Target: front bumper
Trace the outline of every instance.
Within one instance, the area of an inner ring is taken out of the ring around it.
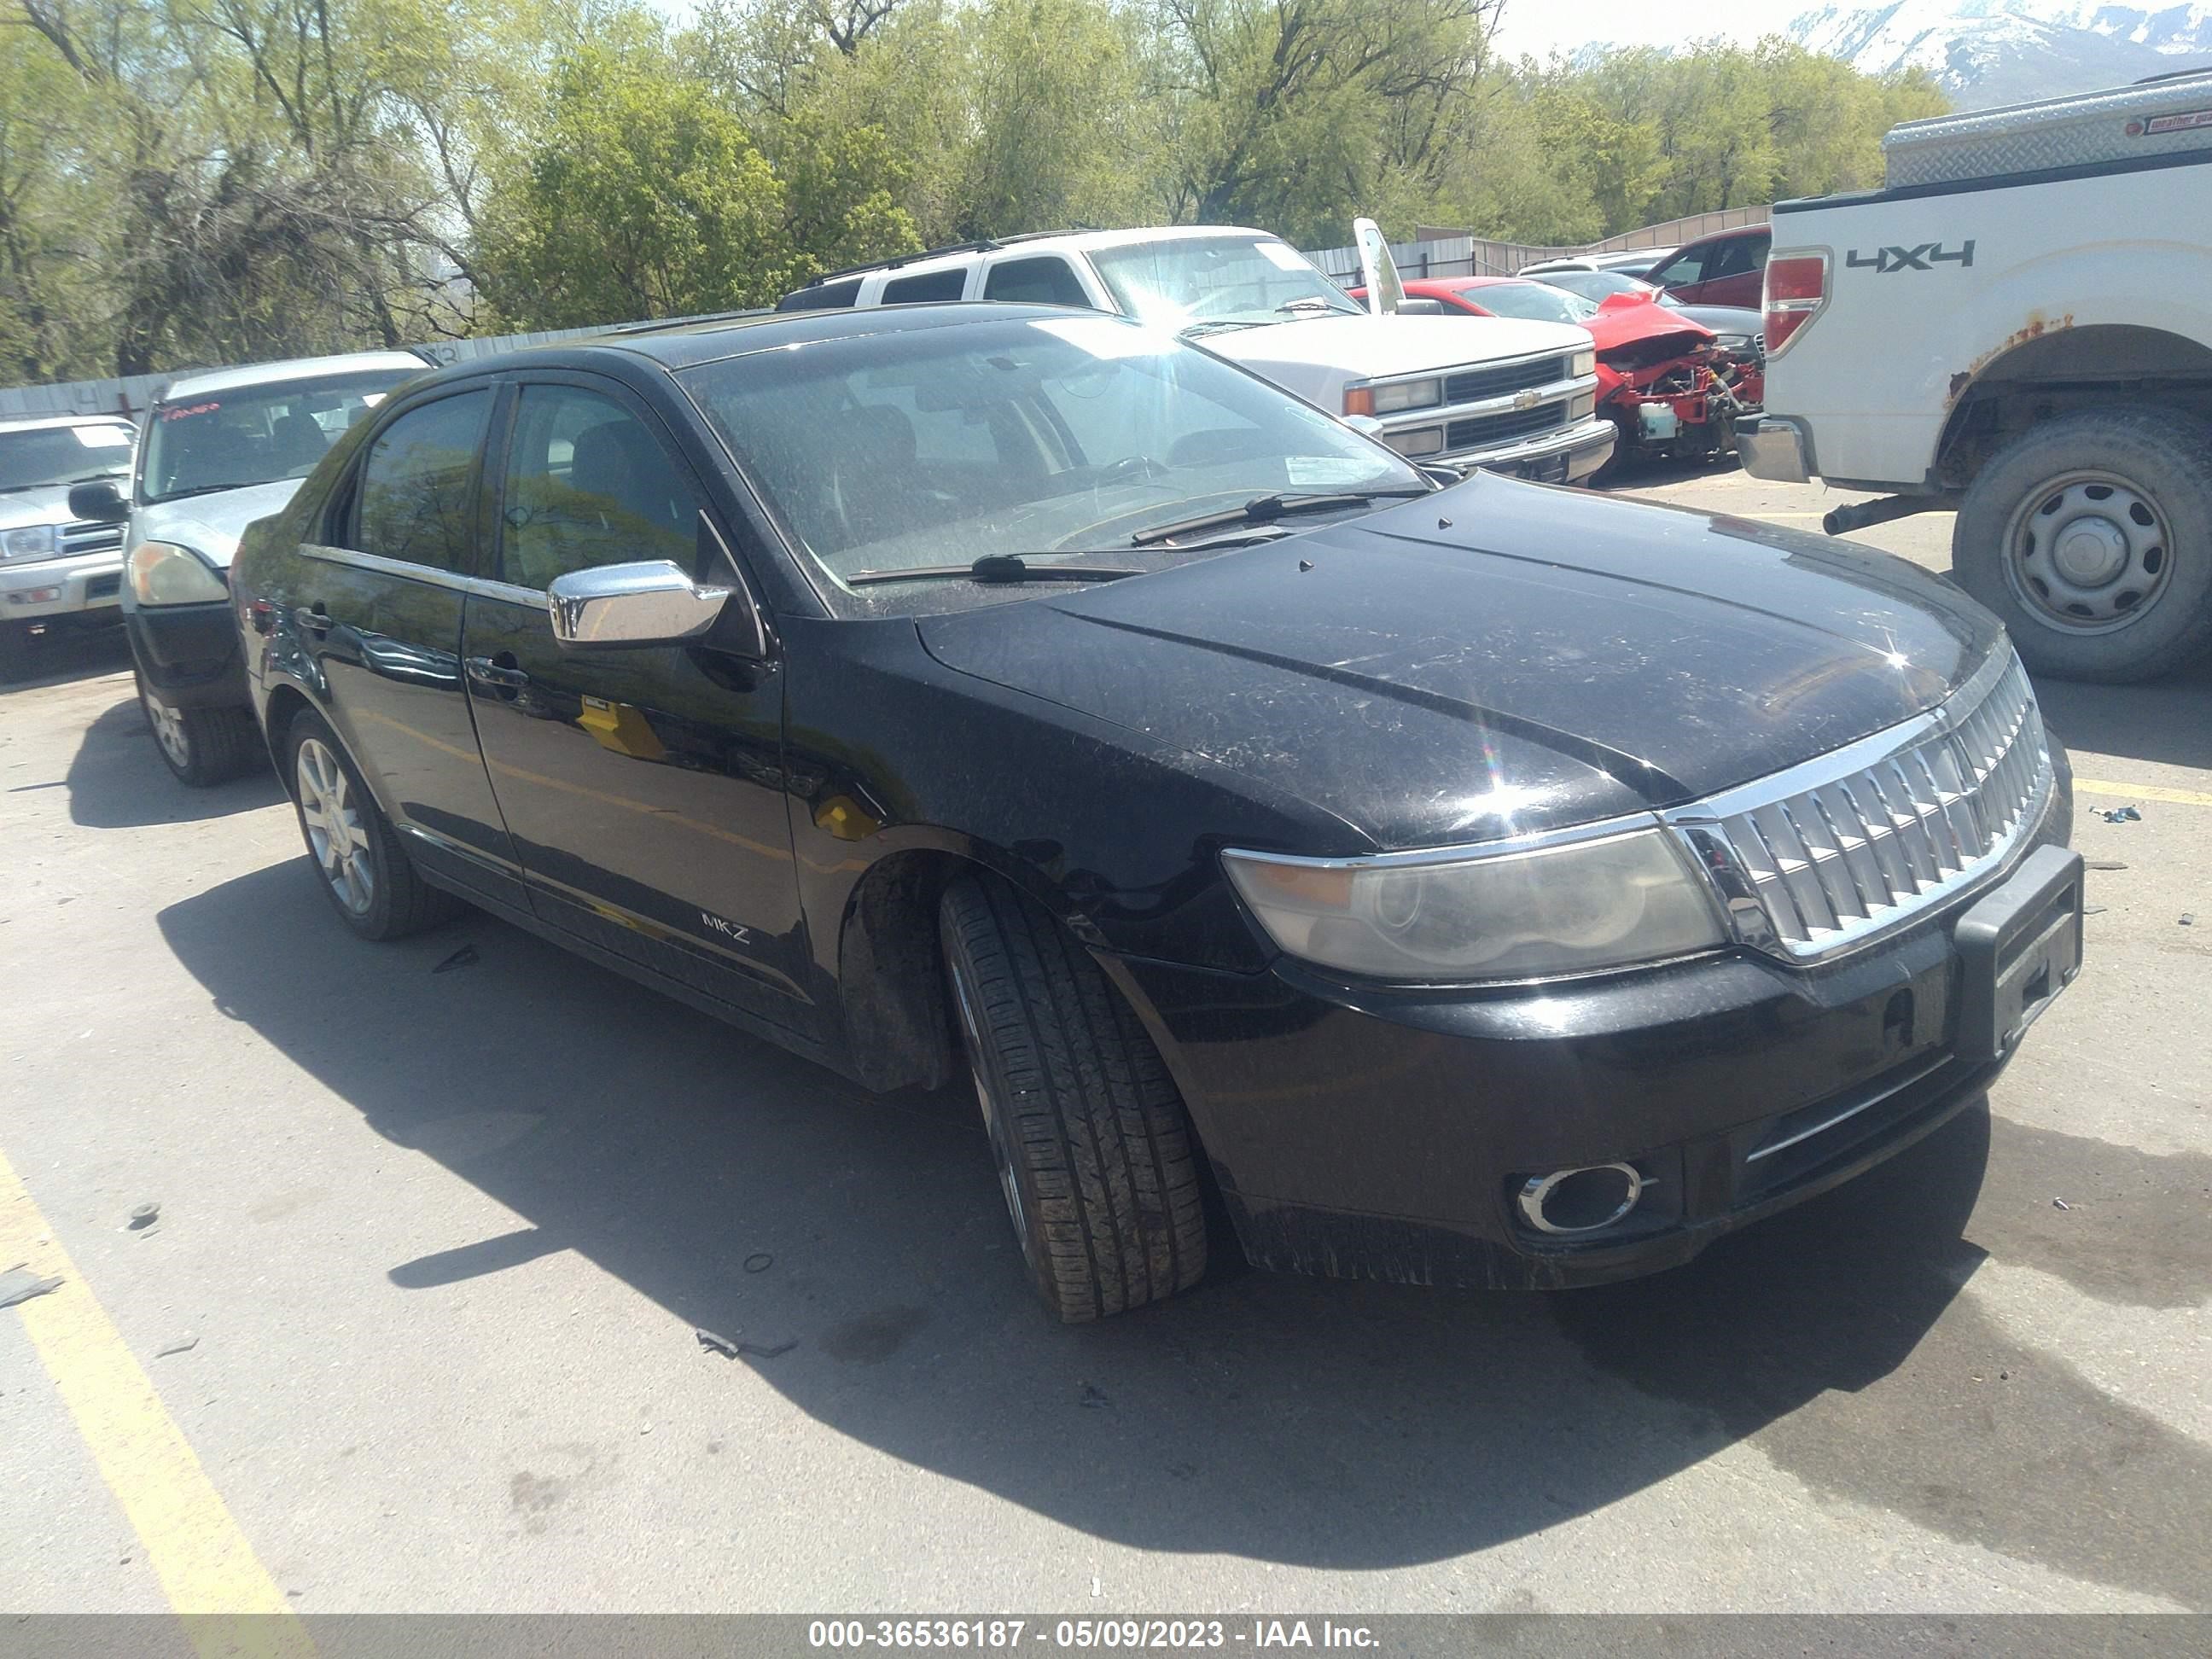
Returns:
[[[236,623],[227,600],[209,603],[149,608],[135,605],[125,606],[124,618],[134,661],[142,677],[167,706],[180,708],[252,706],[243,656],[239,647]]]
[[[43,559],[20,564],[0,564],[0,622],[35,622],[91,611],[112,611],[118,605],[124,560],[119,550],[103,551]]]
[[[1881,943],[1832,964],[1802,969],[1741,951],[1627,975],[1482,993],[1354,987],[1288,961],[1250,978],[1129,960],[1121,964],[1182,1087],[1248,1256],[1261,1267],[1344,1277],[1498,1288],[1559,1288],[1630,1278],[1685,1262],[1723,1233],[1816,1194],[1894,1155],[1978,1098],[2007,1061],[2022,1026],[2018,974],[2002,981],[2014,1022],[1990,1011],[1969,962],[1994,939],[2048,939],[2045,913],[2080,902],[2080,860],[2062,851],[2036,860],[2035,848],[2063,845],[2070,815],[2063,789],[2006,872]],[[1530,1178],[1559,1170],[1626,1163],[1649,1180],[1648,1198],[1613,1226],[1567,1241],[1536,1231],[1515,1201]]]
[[[1735,444],[1744,471],[1752,476],[1774,482],[1806,484],[1817,476],[1809,434],[1798,423],[1786,417],[1762,414],[1741,417],[1735,425]]]
[[[1432,464],[1453,466],[1464,473],[1480,470],[1541,482],[1561,483],[1578,483],[1601,469],[1612,453],[1618,436],[1612,421],[1594,416],[1579,422],[1511,445],[1492,449],[1441,456]]]

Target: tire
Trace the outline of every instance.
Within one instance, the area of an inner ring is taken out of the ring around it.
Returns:
[[[2154,678],[2181,667],[2212,643],[2212,425],[2178,411],[2156,408],[2083,410],[2039,423],[1991,458],[1965,495],[1954,531],[1953,564],[1960,585],[2004,622],[2024,661],[2034,671],[2061,678],[2123,683]]]
[[[177,709],[161,702],[134,665],[134,680],[142,711],[163,763],[179,781],[191,787],[209,787],[245,775],[264,755],[258,732],[250,711],[234,708]]]
[[[940,901],[940,927],[952,1002],[1009,1212],[1031,1279],[1048,1307],[1063,1322],[1085,1322],[1161,1300],[1195,1284],[1206,1271],[1207,1237],[1195,1140],[1178,1092],[1135,1016],[1079,943],[1045,911],[996,878],[969,876],[953,882]]]
[[[461,902],[424,881],[338,738],[320,715],[304,708],[294,717],[284,742],[285,780],[292,794],[317,884],[346,926],[361,938],[378,941],[394,939],[423,930],[459,912]]]

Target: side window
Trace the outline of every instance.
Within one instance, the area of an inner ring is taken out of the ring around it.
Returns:
[[[856,303],[861,285],[860,278],[803,289],[787,295],[777,303],[776,310],[783,312],[849,307]]]
[[[690,487],[655,434],[617,402],[602,394],[565,385],[532,385],[520,391],[502,498],[501,580],[543,590],[562,574],[598,566],[667,559],[690,571],[696,557],[698,507]]]
[[[1705,270],[1705,281],[1749,273],[1755,269],[1751,238],[1734,238],[1717,244],[1710,252]]]
[[[1091,305],[1076,275],[1065,260],[1055,257],[1041,257],[1003,262],[991,269],[982,296],[985,300],[1090,308]]]
[[[967,275],[967,266],[957,267],[891,280],[884,288],[881,304],[957,301],[962,298]]]
[[[1771,247],[1771,238],[1769,234],[1750,239],[1749,244],[1754,269],[1763,271],[1766,264]]]
[[[491,399],[489,389],[453,396],[406,411],[375,438],[359,477],[354,545],[361,551],[450,571],[465,572],[471,567],[471,474],[482,446]]]
[[[1704,280],[1703,269],[1708,251],[1699,248],[1679,255],[1668,261],[1652,274],[1649,280],[1655,285],[1663,289],[1685,286]]]

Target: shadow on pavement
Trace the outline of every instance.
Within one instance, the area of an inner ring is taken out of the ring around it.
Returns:
[[[442,1285],[573,1249],[667,1310],[670,1355],[695,1353],[692,1326],[735,1334],[763,1352],[744,1360],[811,1418],[869,1445],[1097,1535],[1137,1547],[1355,1570],[1437,1560],[1594,1512],[1743,1441],[1830,1500],[1892,1509],[1923,1525],[2069,1573],[2200,1605],[2212,1599],[2212,1454],[2109,1396],[1958,1296],[1989,1249],[2012,1253],[2112,1299],[2166,1307],[2212,1291],[2212,1244],[2178,1229],[2156,1270],[2130,1268],[2108,1234],[2131,1212],[2085,1207],[2070,1233],[2013,1214],[2051,1148],[1976,1109],[1885,1168],[1651,1281],[1564,1296],[1474,1296],[1224,1272],[1176,1304],[1085,1328],[1052,1326],[1030,1297],[970,1104],[959,1093],[880,1098],[482,916],[394,947],[365,947],[343,936],[295,861],[234,880],[161,911],[164,938],[224,1013],[251,1026],[398,1144],[422,1151],[526,1219],[522,1229],[387,1268],[401,1287]],[[2100,1149],[2120,1162],[2097,1176],[2131,1204],[2190,1201],[2203,1164]],[[481,953],[467,971],[431,974],[465,938]]]
[[[65,777],[72,822],[86,827],[110,829],[212,819],[260,808],[283,799],[283,792],[272,769],[257,769],[246,776],[205,789],[190,789],[177,781],[164,764],[136,697],[126,686],[123,698],[89,723]]]
[[[2106,685],[2066,682],[2038,676],[2035,684],[2039,700],[2052,729],[2071,750],[2197,769],[2212,769],[2212,657],[2176,675],[2139,685]]]
[[[0,678],[0,701],[9,694],[78,681],[130,669],[132,662],[127,638],[118,621],[116,624],[91,627],[58,627],[23,644],[21,662],[5,671],[8,677]]]

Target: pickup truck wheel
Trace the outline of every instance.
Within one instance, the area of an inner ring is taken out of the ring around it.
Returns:
[[[2083,411],[2039,423],[1990,459],[1964,497],[1954,527],[1953,563],[1961,586],[2002,619],[2030,669],[2066,678],[2121,683],[2151,678],[2179,667],[2212,642],[2212,426],[2178,411],[2130,409]]]
[[[1083,1322],[1160,1300],[1196,1283],[1206,1269],[1207,1240],[1194,1137],[1176,1089],[1143,1029],[1096,963],[1056,921],[1000,880],[966,876],[951,884],[940,902],[941,933],[954,1010],[1006,1205],[1030,1278],[1048,1307],[1064,1322]]]
[[[342,921],[361,938],[380,941],[404,937],[447,918],[461,908],[459,901],[424,881],[334,732],[320,715],[304,708],[295,716],[286,737],[287,773],[309,855],[321,887]]]
[[[134,680],[143,711],[164,763],[178,780],[191,787],[208,787],[243,775],[262,752],[258,735],[250,712],[235,708],[180,709],[164,703],[134,666]]]

